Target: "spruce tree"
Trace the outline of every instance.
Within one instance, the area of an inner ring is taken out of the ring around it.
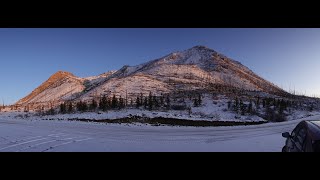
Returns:
[[[111,104],[111,108],[112,108],[114,109],[118,107],[118,100],[114,94],[112,100]]]
[[[237,97],[235,99],[234,107],[233,105],[233,110],[238,113],[239,107],[239,101]]]
[[[195,97],[193,103],[194,107],[198,107],[199,105],[197,97],[196,99]]]
[[[138,96],[137,95],[136,104],[136,108],[139,108],[141,105],[140,101],[140,97]]]
[[[284,108],[284,104],[282,103],[280,103],[279,108],[279,114],[283,114]]]
[[[169,93],[166,97],[166,108],[169,109],[170,109],[171,106]]]
[[[231,101],[229,99],[228,104],[228,108],[230,111],[231,105]]]
[[[144,108],[147,109],[148,103],[148,98],[146,96],[144,99]]]
[[[164,104],[164,99],[162,94],[161,93],[160,100],[160,106],[163,106]]]
[[[97,107],[97,103],[93,98],[92,101],[90,105],[90,110],[95,111]]]
[[[131,97],[130,100],[130,107],[133,107],[133,101]]]
[[[73,110],[72,102],[69,102],[68,107],[68,113],[71,113]]]
[[[99,99],[98,108],[98,109],[103,110],[103,106],[102,99],[102,98]]]
[[[119,101],[118,108],[121,109],[125,107],[125,101],[120,95]]]
[[[153,108],[154,102],[153,101],[152,94],[150,91],[148,99],[148,105],[150,112]]]
[[[81,108],[82,113],[83,112],[88,110],[87,102],[85,100],[83,103],[82,101]]]
[[[252,114],[252,107],[253,105],[251,100],[250,100],[247,111],[249,114]]]
[[[55,111],[52,106],[48,111],[47,114],[50,115],[54,115],[55,113]]]
[[[65,103],[61,103],[60,106],[60,113],[65,114],[66,112],[66,104]]]
[[[276,108],[278,108],[281,104],[283,100],[282,98],[282,100],[278,99],[277,98]]]
[[[198,96],[198,106],[201,106],[202,102],[202,97],[200,93]]]
[[[77,103],[76,105],[77,111],[82,111],[82,101],[78,102]]]
[[[100,109],[104,111],[107,109],[107,97],[105,95],[100,99],[99,104],[99,109]]]
[[[160,106],[159,102],[158,101],[156,96],[153,96],[153,99],[154,107],[159,108]]]
[[[240,102],[240,107],[241,115],[245,115],[246,108],[245,105],[241,99]]]
[[[140,104],[142,107],[144,99],[142,92],[140,94]]]

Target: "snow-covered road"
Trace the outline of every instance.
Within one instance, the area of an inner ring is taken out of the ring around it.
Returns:
[[[0,117],[0,151],[21,152],[27,151],[46,152],[56,151],[60,152],[79,151],[157,151],[230,151],[246,151],[250,152],[259,151],[280,151],[284,143],[285,139],[281,137],[281,133],[287,131],[291,131],[295,126],[299,122],[303,119],[286,122],[280,123],[270,123],[261,125],[249,126],[227,127],[177,127],[161,126],[113,124],[92,123],[68,121],[31,120],[15,119]],[[320,115],[306,118],[305,119],[320,119]]]

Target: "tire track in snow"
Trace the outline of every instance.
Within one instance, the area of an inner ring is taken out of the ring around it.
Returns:
[[[45,152],[49,150],[51,150],[57,147],[62,146],[73,143],[84,141],[89,140],[94,138],[87,138],[83,139],[70,141],[63,143],[52,146],[49,148],[42,151],[40,152]]]
[[[49,139],[47,138],[39,138],[41,139],[30,140],[32,141],[27,141],[25,142],[12,145],[1,148],[0,149],[1,152],[2,150],[14,147],[22,145],[29,143],[38,141],[46,139]]]
[[[60,139],[55,139],[43,142],[37,144],[33,144],[26,147],[18,150],[14,152],[20,152],[26,150],[27,150],[38,147],[42,145],[47,144],[54,142],[64,141],[78,138],[82,138],[80,137],[72,137],[68,138]]]

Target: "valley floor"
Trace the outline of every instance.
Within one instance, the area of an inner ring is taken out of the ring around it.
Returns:
[[[319,119],[320,115],[279,123],[268,123],[260,125],[224,127],[183,127],[161,126],[153,126],[141,124],[116,124],[94,123],[68,121],[26,119],[21,119],[8,116],[0,115],[0,151],[13,152],[33,151],[36,152],[63,152],[86,151],[92,152],[97,151],[121,151],[119,152],[128,151],[161,151],[225,151],[229,152],[234,151],[241,151],[252,152],[259,151],[268,152],[272,151],[279,152],[284,144],[285,139],[281,137],[281,132],[290,131],[302,120],[307,119]]]

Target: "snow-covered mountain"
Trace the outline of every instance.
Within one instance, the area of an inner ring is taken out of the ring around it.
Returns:
[[[68,72],[58,71],[58,72],[54,74],[47,80],[38,87],[27,96],[18,101],[16,104],[36,103],[52,101],[54,100],[70,98],[72,94],[77,93],[78,93],[84,90],[85,86],[83,84],[84,80],[75,76],[72,74]]]
[[[213,50],[203,46],[196,46],[192,48],[181,52],[176,52],[155,60],[150,61],[146,63],[132,67],[128,66],[123,67],[108,78],[100,85],[87,92],[80,97],[83,99],[89,99],[95,96],[99,96],[104,94],[111,95],[115,94],[122,97],[134,95],[141,93],[147,95],[150,91],[154,94],[158,94],[170,92],[176,90],[184,91],[185,90],[208,89],[214,84],[220,84],[226,86],[231,86],[243,89],[261,91],[273,94],[285,93],[282,89],[267,81],[257,75],[248,68],[237,61],[231,59]]]
[[[115,72],[113,71],[107,72],[100,75],[85,78],[81,78],[77,77],[69,72],[59,71],[54,74],[47,80],[25,97],[19,100],[16,104],[21,105],[30,104],[34,104],[52,102],[58,101],[71,100],[77,98],[79,95],[87,90],[91,87],[97,86],[100,82]]]
[[[238,61],[233,60],[213,50],[203,46],[197,46],[180,52],[175,52],[161,58],[142,64],[135,66],[123,66],[120,70],[108,72],[102,75],[85,78],[80,78],[76,77],[70,73],[64,72],[58,72],[52,76],[45,82],[30,94],[16,103],[20,104],[42,102],[56,100],[62,100],[75,99],[88,100],[94,97],[100,97],[105,94],[109,96],[115,95],[124,97],[133,98],[142,92],[145,96],[151,92],[156,95],[172,92],[177,90],[181,91],[200,90],[209,90],[213,84],[219,84],[225,86],[230,86],[248,90],[262,91],[271,94],[277,94],[286,93],[283,90],[266,80],[260,77]]]

